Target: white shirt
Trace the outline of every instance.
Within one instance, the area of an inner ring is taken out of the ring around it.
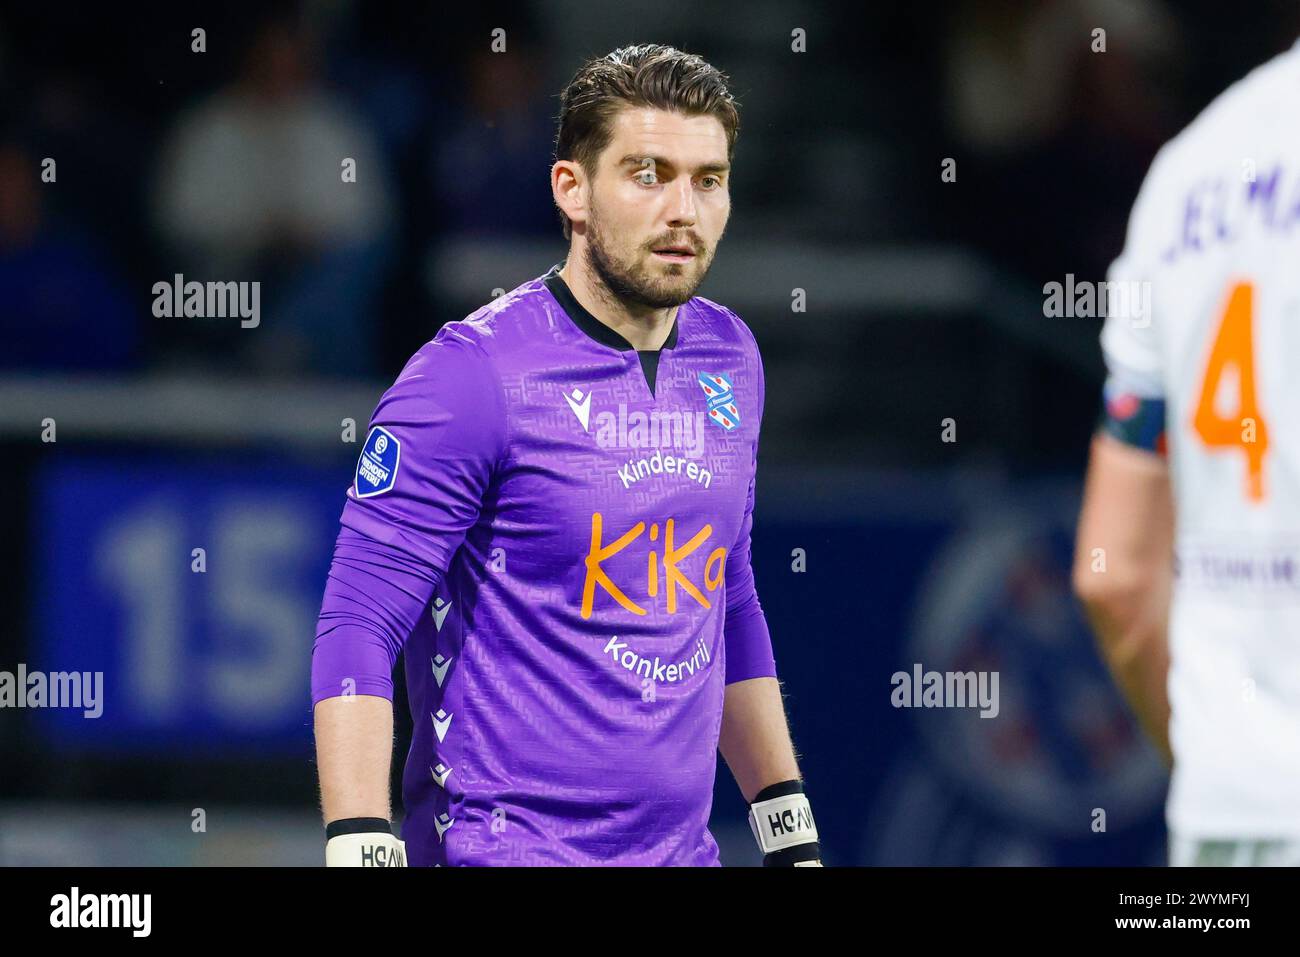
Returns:
[[[1300,47],[1300,42],[1227,89],[1157,155],[1134,205],[1123,253],[1111,266],[1108,281],[1149,282],[1149,315],[1109,315],[1101,337],[1110,374],[1139,394],[1165,397],[1167,440],[1177,519],[1176,546],[1179,572],[1170,614],[1171,745],[1176,758],[1166,815],[1170,827],[1187,835],[1242,837],[1300,834]]]

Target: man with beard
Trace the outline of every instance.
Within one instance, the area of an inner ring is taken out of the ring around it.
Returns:
[[[570,246],[566,261],[439,332],[409,362],[375,411],[343,513],[313,650],[313,698],[328,864],[448,865],[717,865],[719,850],[707,827],[719,748],[751,808],[751,826],[768,865],[817,866],[820,845],[788,732],[767,625],[755,591],[749,545],[765,381],[755,338],[727,308],[696,296],[730,216],[729,179],[739,116],[723,75],[699,57],[654,44],[624,48],[583,66],[563,93],[551,187]],[[388,777],[392,735],[391,669],[402,651],[415,731],[404,774],[402,840],[391,834]]]

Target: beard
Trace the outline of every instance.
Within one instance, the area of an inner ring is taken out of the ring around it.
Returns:
[[[597,211],[593,205],[586,226],[586,261],[592,272],[617,300],[650,308],[661,309],[679,306],[692,298],[705,277],[711,262],[711,251],[697,244],[695,258],[688,263],[670,264],[669,275],[654,275],[645,260],[638,258],[641,249],[635,248],[626,252],[614,250],[601,230]],[[655,242],[655,246],[670,244]]]

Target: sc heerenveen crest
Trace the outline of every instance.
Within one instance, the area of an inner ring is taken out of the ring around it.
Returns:
[[[734,431],[741,421],[731,381],[725,374],[719,373],[700,372],[697,379],[705,394],[709,418],[726,431]]]

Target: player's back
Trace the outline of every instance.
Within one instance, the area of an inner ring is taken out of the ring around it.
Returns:
[[[1188,833],[1247,837],[1300,833],[1300,432],[1300,141],[1300,47],[1299,43],[1229,88],[1159,153],[1135,206],[1124,253],[1111,268],[1110,282],[1149,284],[1127,291],[1149,297],[1148,306],[1109,316],[1102,339],[1109,365],[1141,392],[1164,397],[1166,437],[1176,509],[1177,578],[1170,615],[1172,744],[1176,761],[1169,806],[1170,824]]]

